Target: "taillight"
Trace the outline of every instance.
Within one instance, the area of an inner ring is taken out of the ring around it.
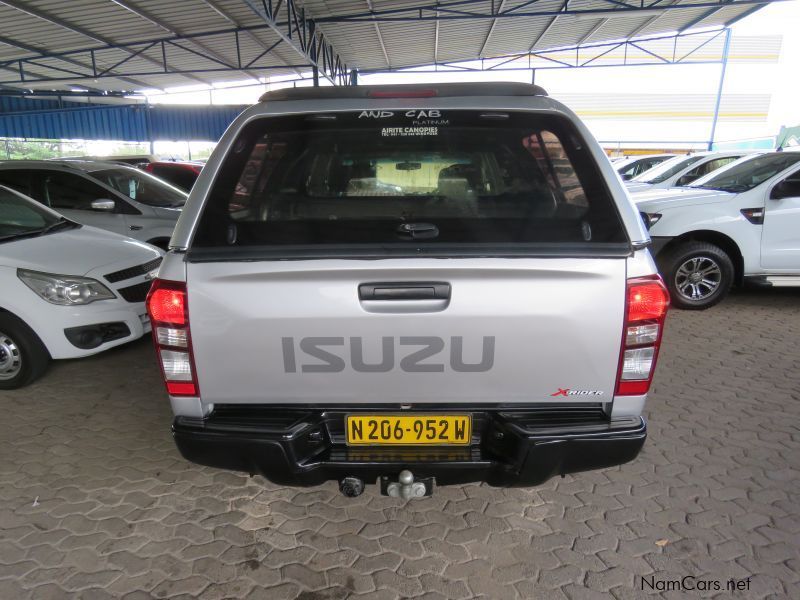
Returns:
[[[669,294],[662,280],[657,274],[653,276],[629,279],[627,283],[625,314],[619,369],[616,390],[616,395],[640,395],[648,392],[654,372],[666,314],[669,304]]]
[[[155,279],[146,300],[147,310],[151,320],[154,342],[168,393],[173,396],[198,396],[199,391],[193,357],[189,325],[186,284],[182,282]]]

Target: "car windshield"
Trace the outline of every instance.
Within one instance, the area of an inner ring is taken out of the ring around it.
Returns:
[[[653,184],[660,183],[666,180],[702,158],[696,155],[688,157],[678,157],[668,160],[632,179],[632,181],[636,182]]]
[[[20,195],[0,187],[0,242],[20,237],[48,232],[52,227],[66,221],[61,217],[40,207],[35,201],[26,199]]]
[[[800,153],[773,153],[745,159],[718,173],[712,173],[694,182],[691,187],[720,190],[735,193],[740,193],[751,189],[755,187],[796,163],[800,162]]]
[[[179,207],[185,204],[187,197],[186,193],[147,173],[130,167],[117,167],[90,172],[91,176],[136,201],[150,206],[161,207]]]

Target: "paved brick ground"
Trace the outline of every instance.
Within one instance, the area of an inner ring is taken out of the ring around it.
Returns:
[[[642,576],[662,582],[689,575],[702,579],[750,578],[750,591],[718,594],[725,598],[800,597],[800,291],[740,292],[721,306],[705,313],[673,312],[654,393],[649,404],[650,438],[638,461],[621,467],[552,481],[534,490],[502,490],[476,485],[440,489],[432,499],[407,503],[377,496],[372,489],[356,501],[340,498],[333,484],[311,489],[286,489],[240,475],[189,465],[178,456],[168,435],[170,417],[148,339],[88,360],[56,364],[42,382],[23,391],[0,393],[0,598],[162,598],[166,597],[303,599],[376,598],[544,598],[641,597]],[[673,593],[666,597],[684,598],[710,595]]]

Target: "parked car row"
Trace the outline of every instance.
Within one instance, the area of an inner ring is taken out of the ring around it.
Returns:
[[[731,152],[700,152],[686,156],[675,156],[642,173],[625,183],[630,192],[656,188],[668,188],[676,186],[685,186],[706,175],[747,154],[744,150]]]
[[[118,162],[80,159],[0,161],[0,356],[0,390],[24,386],[42,375],[51,359],[75,358],[94,354],[135,339],[151,330],[144,302],[189,192],[203,165],[194,163],[144,161],[139,157],[123,157]]]
[[[653,253],[676,306],[689,309],[705,309],[721,301],[734,284],[746,283],[781,286],[800,285],[800,152],[769,152],[742,157],[682,187],[662,188],[654,187],[631,194],[650,230]]]
[[[800,152],[759,152],[738,150],[701,152],[688,155],[656,155],[617,160],[612,162],[640,211],[652,238],[651,251],[670,292],[674,306],[686,309],[706,309],[722,301],[734,285],[800,286]],[[632,169],[654,158],[659,163],[631,177]]]

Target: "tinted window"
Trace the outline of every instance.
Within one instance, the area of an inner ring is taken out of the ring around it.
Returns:
[[[693,168],[678,179],[676,183],[677,186],[685,186],[698,179],[734,161],[740,157],[726,157],[707,161]]]
[[[147,205],[163,207],[178,207],[186,203],[186,193],[145,172],[129,167],[119,167],[100,170],[91,172],[91,176],[132,199]]]
[[[621,175],[631,178],[635,177],[647,171],[660,163],[665,161],[668,157],[652,157],[650,158],[638,160],[619,171]]]
[[[36,177],[40,178],[41,188],[41,201],[52,208],[57,209],[91,210],[91,202],[100,199],[113,199],[108,191],[84,177],[76,174],[66,172],[41,170],[36,172]]]
[[[512,113],[500,118],[484,118],[470,111],[443,111],[433,116],[410,118],[400,111],[391,117],[364,112],[321,117],[298,116],[260,119],[246,126],[222,166],[204,209],[192,247],[356,245],[429,246],[457,244],[623,243],[627,241],[614,205],[595,163],[566,119]]]
[[[5,185],[26,195],[31,196],[31,189],[30,185],[31,179],[30,174],[30,170],[10,170],[4,169],[0,171],[0,184]]]
[[[660,183],[671,177],[697,161],[701,160],[702,156],[693,156],[689,157],[677,157],[664,162],[636,178],[633,181],[653,184]]]
[[[707,189],[717,189],[737,193],[749,190],[760,184],[800,161],[800,153],[789,152],[766,154],[745,160],[724,170],[716,175],[712,173],[696,182],[696,186]]]

